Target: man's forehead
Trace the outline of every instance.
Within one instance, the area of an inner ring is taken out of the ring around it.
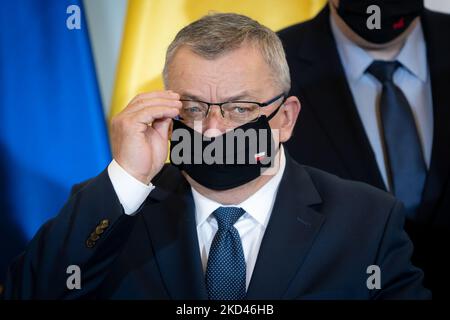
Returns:
[[[208,59],[198,55],[186,48],[182,48],[177,52],[169,69],[169,89],[175,90],[183,96],[193,99],[195,97],[199,98],[212,95],[218,97],[230,99],[259,97],[264,92],[265,88],[264,84],[271,80],[272,73],[260,54],[251,47],[244,47],[232,51],[213,59]]]
[[[176,69],[181,72],[194,66],[209,70],[209,77],[220,76],[220,74],[214,74],[215,69],[220,71],[241,72],[244,70],[256,71],[262,68],[267,69],[267,64],[263,57],[261,52],[254,46],[250,44],[242,45],[237,48],[213,57],[205,57],[195,53],[189,46],[183,46],[178,49],[172,60],[170,69]],[[196,70],[190,70],[191,72]]]
[[[220,77],[208,77],[207,74],[197,73],[194,75],[187,75],[187,73],[180,73],[178,77],[169,83],[169,89],[176,91],[183,98],[208,101],[208,99],[215,98],[221,101],[244,100],[261,97],[267,90],[267,85],[271,83],[262,76],[247,77],[240,73],[235,77],[230,73],[225,74]]]

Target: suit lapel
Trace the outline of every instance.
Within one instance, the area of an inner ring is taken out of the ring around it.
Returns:
[[[303,104],[310,109],[322,128],[326,133],[340,159],[349,174],[350,179],[363,181],[384,189],[384,184],[378,169],[375,158],[358,113],[346,78],[332,33],[329,18],[329,8],[327,7],[311,22],[305,37],[298,49],[297,58],[300,65],[299,69],[302,75],[298,80],[299,85],[300,99]]]
[[[173,192],[169,192],[156,188],[149,196],[151,204],[147,204],[143,209],[144,217],[160,272],[164,283],[171,299],[207,299],[207,295],[199,250],[195,218],[195,207],[189,185],[182,177],[182,181],[172,182],[179,187]]]
[[[321,203],[321,199],[306,171],[292,160],[286,151],[286,168],[280,184],[271,217],[262,242],[247,294],[248,299],[280,298],[285,297],[289,284],[300,268],[324,220],[324,216],[314,210],[313,205]],[[171,299],[207,299],[207,295],[198,244],[195,219],[195,208],[189,185],[184,179],[180,183],[174,182],[178,186],[175,191],[168,191],[157,188],[151,193],[146,203],[142,209],[142,213],[163,281]]]
[[[428,62],[431,80],[434,123],[433,143],[430,167],[424,190],[421,210],[417,218],[422,221],[431,219],[430,213],[435,210],[435,205],[439,202],[439,198],[443,193],[443,189],[449,178],[450,166],[450,94],[449,90],[450,82],[450,46],[448,42],[442,40],[442,30],[446,30],[449,26],[443,25],[441,15],[425,10],[422,20],[427,47]]]
[[[285,295],[293,278],[298,272],[325,218],[324,216],[313,209],[312,205],[321,203],[321,199],[309,176],[303,168],[293,162],[286,152],[286,167],[278,191],[271,217],[263,238],[247,294],[247,299],[291,298]]]

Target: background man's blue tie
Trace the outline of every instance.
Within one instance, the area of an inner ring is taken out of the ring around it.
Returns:
[[[241,241],[240,236],[236,228],[233,226],[236,222],[245,212],[242,208],[234,207],[220,207],[212,213],[218,222],[218,229],[214,237],[209,254],[206,271],[206,286],[208,291],[209,299],[216,300],[237,300],[244,299],[246,294],[246,264]]]
[[[421,201],[422,193],[426,177],[427,170],[415,122],[409,103],[400,88],[395,85],[393,81],[393,74],[401,64],[396,61],[374,61],[366,71],[372,74],[382,85],[382,90],[379,102],[379,110],[382,126],[387,163],[387,169],[391,187],[393,194],[405,204],[406,212],[412,219]]]

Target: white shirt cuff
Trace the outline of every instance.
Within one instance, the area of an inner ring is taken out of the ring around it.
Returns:
[[[146,185],[132,176],[113,159],[108,168],[108,174],[118,198],[124,209],[125,214],[130,215],[134,214],[142,204],[150,193],[155,187],[153,184]]]

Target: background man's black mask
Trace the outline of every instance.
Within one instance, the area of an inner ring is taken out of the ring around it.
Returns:
[[[337,10],[339,15],[352,30],[364,39],[370,42],[380,44],[389,42],[401,35],[410,25],[415,18],[421,15],[424,8],[423,0],[340,0]],[[381,29],[369,29],[367,25],[367,19],[374,13],[367,13],[367,8],[372,5],[377,5],[380,9],[381,25]]]

